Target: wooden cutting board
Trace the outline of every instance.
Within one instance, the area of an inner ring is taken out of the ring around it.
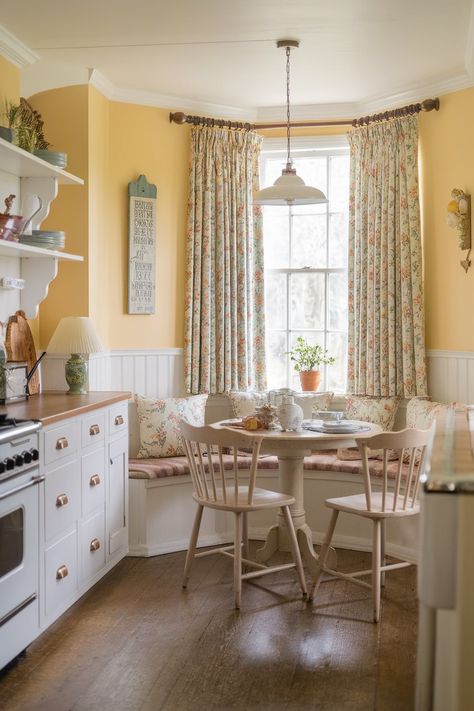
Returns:
[[[31,370],[37,359],[36,351],[32,334],[27,320],[24,311],[20,310],[10,317],[7,326],[5,344],[8,361],[19,361],[28,363],[28,372]],[[39,392],[40,384],[38,371],[32,377],[29,383],[29,394],[36,394]]]

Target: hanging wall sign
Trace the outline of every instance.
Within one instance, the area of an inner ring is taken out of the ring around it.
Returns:
[[[155,255],[156,233],[156,203],[157,189],[155,185],[148,183],[144,175],[140,175],[137,181],[128,183],[129,207],[129,266],[128,289],[128,314],[150,314],[155,313]]]

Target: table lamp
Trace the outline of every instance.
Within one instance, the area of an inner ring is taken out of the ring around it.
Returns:
[[[97,334],[92,320],[88,317],[69,316],[61,319],[46,349],[49,354],[63,354],[70,353],[71,355],[65,366],[65,377],[69,387],[68,394],[76,395],[88,393],[86,387],[88,371],[88,364],[82,355],[92,353],[101,352],[105,350]]]

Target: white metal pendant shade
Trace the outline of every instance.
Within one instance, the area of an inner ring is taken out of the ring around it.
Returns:
[[[296,173],[295,169],[287,166],[282,172],[282,174],[271,187],[264,188],[257,192],[254,199],[254,204],[261,205],[269,205],[280,206],[326,203],[327,199],[321,190],[306,185],[303,180]]]
[[[280,176],[272,186],[259,190],[254,196],[254,205],[265,205],[284,206],[327,203],[327,199],[324,193],[319,189],[306,185],[303,180],[296,174],[296,170],[292,167],[290,144],[290,102],[289,91],[290,53],[291,47],[299,47],[299,42],[292,40],[281,40],[277,42],[277,46],[286,48],[287,98],[287,163]]]

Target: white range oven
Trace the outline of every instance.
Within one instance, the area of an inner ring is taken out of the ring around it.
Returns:
[[[38,431],[42,424],[37,422],[13,420],[0,415],[0,669],[25,649],[39,634],[39,573],[38,569],[39,545],[40,483],[45,479],[39,473]]]

